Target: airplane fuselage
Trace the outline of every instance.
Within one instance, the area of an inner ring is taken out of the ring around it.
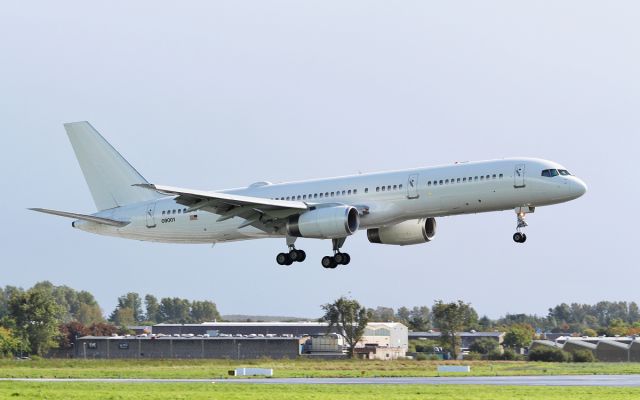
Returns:
[[[220,190],[216,192],[266,199],[299,201],[311,206],[346,205],[356,207],[359,212],[359,229],[379,228],[414,219],[508,210],[524,213],[532,212],[535,208],[573,200],[585,193],[586,185],[577,177],[568,174],[560,175],[557,171],[567,171],[560,165],[551,161],[529,158],[510,158],[497,160],[458,163],[451,165],[385,172],[276,184],[262,182],[243,188]],[[246,219],[235,217],[221,220],[221,215],[191,208],[177,202],[174,195],[154,200],[126,205],[98,212],[94,216],[130,222],[125,226],[120,227],[85,221],[74,221],[74,227],[93,233],[138,240],[172,243],[211,243],[271,237],[283,237],[288,234],[283,230],[266,230],[244,224]],[[554,176],[542,176],[544,170],[555,170]]]

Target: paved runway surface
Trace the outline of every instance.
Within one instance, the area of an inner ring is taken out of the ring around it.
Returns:
[[[230,379],[57,379],[37,378],[33,379],[25,378],[0,378],[1,381],[54,382],[89,382],[112,383],[190,383],[253,384],[343,384],[353,385],[370,384],[387,384],[410,385],[414,384],[431,385],[497,385],[504,386],[508,385],[519,386],[597,386],[620,387],[640,387],[640,375],[573,375],[571,376],[530,376],[482,377],[413,377],[349,378],[264,378]]]

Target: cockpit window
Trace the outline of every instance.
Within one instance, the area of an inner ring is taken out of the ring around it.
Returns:
[[[569,176],[572,174],[568,171],[563,169],[559,169],[561,170],[558,170],[559,174],[563,176]]]
[[[548,170],[543,170],[541,174],[544,177],[551,177],[558,176],[559,174],[558,170],[554,169],[546,169]],[[568,172],[567,173],[568,175]]]

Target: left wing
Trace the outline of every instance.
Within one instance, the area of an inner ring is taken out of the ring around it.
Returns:
[[[262,198],[232,194],[197,190],[150,184],[135,184],[138,186],[159,192],[164,194],[177,196],[176,202],[188,207],[188,211],[203,210],[220,215],[217,221],[223,221],[235,217],[239,217],[246,220],[239,228],[252,225],[265,229],[267,225],[272,225],[277,220],[309,210],[309,206],[305,202],[295,201],[274,200]]]

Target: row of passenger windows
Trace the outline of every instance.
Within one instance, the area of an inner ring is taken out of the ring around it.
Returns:
[[[541,176],[546,177],[552,177],[560,175],[565,176],[571,175],[568,170],[561,169],[557,170],[555,169],[547,169],[542,171]]]
[[[449,184],[463,183],[467,183],[481,181],[485,181],[499,179],[503,179],[504,175],[502,174],[490,174],[488,175],[478,176],[446,179],[442,179],[438,180],[428,181],[427,186],[433,186]]]
[[[166,215],[187,213],[187,208],[183,208],[183,209],[164,210],[162,211],[162,215]]]
[[[302,200],[322,198],[351,195],[356,195],[358,192],[357,188],[352,190],[344,190],[332,192],[317,193],[309,194],[288,196],[284,197],[280,197],[270,198],[273,200]],[[365,189],[365,193],[368,192],[368,189]]]

